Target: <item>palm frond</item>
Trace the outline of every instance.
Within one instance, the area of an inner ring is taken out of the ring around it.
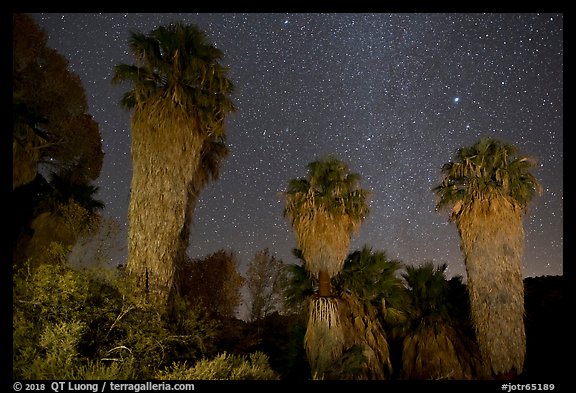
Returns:
[[[348,250],[351,235],[355,234],[368,212],[368,191],[359,187],[359,174],[349,173],[347,165],[330,155],[318,160],[311,162],[308,166],[309,173],[307,178],[297,178],[289,181],[287,190],[284,194],[286,198],[284,214],[290,221],[295,231],[298,248],[302,250],[310,272],[317,277],[320,271],[327,271],[331,278],[341,270]]]
[[[345,340],[340,317],[338,299],[331,297],[323,297],[315,296],[310,299],[308,323],[304,340],[304,344],[313,375],[313,379],[323,379],[327,370],[331,367],[335,360],[341,356],[344,349]]]
[[[528,171],[536,165],[536,161],[529,157],[517,157],[518,150],[514,145],[503,142],[493,138],[482,138],[472,146],[459,149],[455,155],[454,161],[443,165],[442,169],[443,177],[442,183],[432,189],[438,198],[436,207],[438,211],[445,207],[458,206],[468,203],[472,199],[488,199],[500,196],[509,197],[516,200],[523,208],[536,195],[540,193],[542,189],[536,178]],[[452,220],[459,214],[459,210],[453,210]]]

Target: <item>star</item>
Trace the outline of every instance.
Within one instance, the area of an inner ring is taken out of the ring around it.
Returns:
[[[128,37],[131,30],[148,33],[159,26],[177,20],[198,25],[221,51],[235,85],[236,113],[227,119],[227,141],[230,151],[218,179],[203,190],[193,220],[189,254],[194,259],[222,249],[235,251],[245,266],[258,251],[268,248],[286,263],[298,263],[292,253],[295,243],[293,231],[282,214],[282,200],[279,196],[291,179],[306,176],[306,165],[328,152],[348,162],[350,169],[362,176],[362,186],[372,191],[371,212],[350,245],[351,253],[366,244],[413,266],[428,261],[448,264],[451,275],[466,275],[457,229],[446,214],[437,212],[431,188],[440,181],[440,167],[453,158],[458,148],[469,146],[486,134],[514,143],[523,154],[534,156],[543,164],[534,173],[548,189],[529,209],[525,229],[524,275],[531,276],[563,274],[563,14],[470,14],[268,13],[262,14],[210,13],[188,14],[42,13],[32,15],[49,36],[48,44],[68,59],[70,68],[82,79],[92,114],[100,126],[106,158],[98,184],[106,215],[117,218],[125,230],[131,174],[130,115],[118,104],[127,87],[111,86],[110,80],[115,64],[136,62],[129,50]],[[114,252],[115,265],[126,260],[126,245]],[[446,111],[446,99],[459,110]],[[126,244],[126,229],[120,239]]]

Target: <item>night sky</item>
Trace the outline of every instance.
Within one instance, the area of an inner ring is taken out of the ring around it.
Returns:
[[[291,253],[296,244],[292,228],[282,214],[284,203],[280,193],[285,190],[289,179],[307,176],[306,164],[331,152],[362,176],[361,187],[371,190],[370,214],[351,243],[350,252],[367,245],[407,264],[448,263],[447,276],[466,275],[456,225],[448,222],[448,211],[435,211],[436,198],[431,189],[441,181],[441,166],[451,160],[458,148],[472,145],[485,135],[517,145],[521,154],[537,157],[540,165],[532,171],[544,187],[544,194],[531,202],[525,220],[524,276],[563,275],[563,14],[444,14],[440,13],[378,14],[233,14],[97,14],[77,14],[31,14],[48,35],[50,45],[69,60],[70,70],[82,77],[91,114],[100,126],[105,157],[97,198],[107,204],[103,214],[118,221],[123,229],[111,263],[126,263],[127,214],[131,173],[130,142],[130,113],[119,107],[119,100],[129,85],[111,86],[114,65],[121,63],[134,64],[127,42],[131,29],[145,33],[174,21],[196,24],[222,52],[236,90],[232,98],[237,109],[227,120],[227,141],[231,152],[221,169],[221,179],[205,188],[196,211],[188,254],[196,259],[222,249],[234,251],[244,267],[258,251],[266,249],[288,264],[298,261]]]

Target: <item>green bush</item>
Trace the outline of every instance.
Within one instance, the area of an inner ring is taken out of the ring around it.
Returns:
[[[175,363],[166,371],[160,372],[155,376],[159,379],[168,380],[279,380],[278,374],[270,368],[267,355],[258,351],[246,356],[234,355],[225,353],[220,354],[211,360],[203,359],[195,363],[193,367],[189,367],[186,363]]]
[[[23,268],[15,271],[13,289],[13,379],[150,379],[160,370],[175,362],[195,362],[215,350],[213,341],[216,334],[217,324],[182,300],[176,301],[175,310],[169,319],[135,296],[121,270],[106,269],[77,269],[61,264],[41,264],[34,268]]]

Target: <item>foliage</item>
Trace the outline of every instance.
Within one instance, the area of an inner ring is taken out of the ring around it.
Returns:
[[[354,294],[361,302],[370,303],[381,311],[382,318],[393,326],[406,318],[403,307],[406,301],[404,284],[398,274],[399,269],[403,266],[401,262],[396,260],[389,260],[384,251],[376,251],[365,245],[361,250],[357,250],[348,254],[341,272],[331,280],[334,293],[340,294],[347,292]],[[302,265],[294,264],[289,264],[287,268],[289,272],[289,281],[284,291],[285,303],[293,310],[298,310],[302,308],[307,298],[314,293],[318,285],[317,280],[308,273]],[[299,249],[294,249],[292,253],[303,261],[303,255]]]
[[[176,318],[165,320],[158,312],[135,296],[122,271],[75,269],[63,264],[56,265],[40,264],[36,268],[30,267],[17,270],[14,278],[13,297],[13,377],[19,379],[128,379],[151,378],[158,369],[177,361],[195,362],[211,350],[216,332],[216,323],[181,299]]]
[[[84,184],[94,180],[99,176],[103,162],[103,154],[99,129],[98,125],[87,112],[88,108],[87,102],[80,78],[68,69],[68,61],[56,51],[48,47],[46,34],[29,15],[14,12],[13,17],[13,134],[13,188],[18,187],[32,181],[41,170],[66,173],[75,183]]]
[[[238,271],[238,260],[235,254],[230,251],[220,250],[201,259],[189,260],[181,267],[178,278],[180,295],[192,304],[196,304],[208,311],[222,317],[234,317],[236,312],[242,301],[241,290],[245,280]]]
[[[448,302],[449,284],[444,275],[447,265],[445,264],[434,266],[433,262],[429,262],[417,267],[409,265],[405,266],[406,272],[401,275],[406,282],[407,289],[411,295],[410,311],[412,319],[416,322],[431,315],[437,315],[443,318],[448,318],[450,314],[450,303]]]
[[[286,198],[286,205],[284,209],[284,214],[289,220],[295,231],[298,247],[302,252],[306,262],[305,266],[317,279],[320,271],[326,272],[330,278],[337,274],[341,269],[348,250],[351,235],[357,231],[361,223],[369,212],[368,203],[369,192],[359,187],[360,176],[355,173],[351,173],[347,165],[331,154],[308,164],[308,177],[289,180],[287,189],[284,194]]]
[[[462,208],[476,200],[489,200],[500,197],[512,200],[524,209],[534,196],[542,192],[542,187],[532,173],[528,172],[536,165],[536,159],[525,156],[517,157],[518,150],[514,145],[491,138],[481,138],[478,142],[469,147],[460,148],[455,155],[454,161],[444,164],[442,168],[443,178],[441,184],[433,188],[438,198],[437,209],[439,210],[445,207],[452,207],[451,219],[455,220],[462,212]]]
[[[341,377],[353,379],[388,379],[392,373],[388,335],[384,328],[383,321],[396,322],[390,315],[399,315],[402,311],[404,286],[397,273],[402,264],[396,260],[389,260],[384,251],[375,251],[365,245],[362,249],[349,253],[342,270],[332,281],[333,291],[339,296],[345,341],[344,359],[338,360],[336,364],[341,364],[337,367],[342,371],[343,364],[356,364],[355,372],[347,371]],[[363,356],[356,356],[354,348]]]
[[[459,275],[448,281],[445,276],[446,264],[435,266],[431,261],[417,267],[406,265],[406,272],[401,275],[405,281],[409,301],[404,305],[408,317],[404,326],[404,337],[402,341],[402,364],[400,377],[404,379],[471,379],[475,377],[480,364],[478,351],[472,330],[462,317],[469,314],[468,304],[460,299],[466,291]]]
[[[347,215],[352,217],[354,221],[363,219],[368,213],[369,209],[365,203],[369,192],[358,187],[361,177],[356,173],[350,173],[347,165],[331,154],[318,160],[311,162],[307,167],[309,171],[308,178],[290,179],[286,193],[292,197],[284,213],[295,221],[301,215],[305,217],[314,213],[309,209],[303,209],[304,206],[317,207],[325,210],[332,215]],[[312,193],[308,198],[307,193]]]
[[[349,254],[344,264],[343,270],[333,279],[333,286],[336,291],[349,291],[353,293],[361,300],[365,302],[371,302],[378,307],[383,301],[392,304],[398,301],[398,293],[402,290],[403,286],[402,282],[397,275],[398,270],[402,267],[402,263],[397,260],[390,260],[384,251],[375,251],[366,245],[361,249],[353,252]]]
[[[97,220],[97,212],[103,208],[103,204],[94,198],[98,188],[90,184],[99,177],[103,163],[101,137],[98,125],[87,112],[88,105],[80,78],[68,69],[68,61],[56,51],[48,47],[46,34],[28,14],[14,13],[13,18],[13,150],[13,180],[14,202],[12,236],[13,262],[22,262],[29,258],[36,260],[49,248],[52,241],[60,242],[65,248],[73,246],[81,232],[89,226],[86,221]]]
[[[282,295],[287,281],[287,272],[283,261],[270,254],[268,248],[257,252],[253,260],[248,266],[246,279],[248,291],[251,301],[250,316],[250,320],[254,321],[265,317],[273,312],[280,312],[283,308],[283,299]]]
[[[271,369],[268,363],[268,356],[263,353],[258,351],[247,356],[235,355],[227,353],[222,353],[212,359],[203,359],[195,363],[192,368],[185,363],[174,363],[168,370],[160,372],[156,375],[157,379],[170,380],[276,380],[280,378],[275,371]]]
[[[283,291],[284,297],[284,303],[288,310],[294,313],[304,313],[305,304],[307,299],[315,293],[317,289],[317,282],[304,267],[304,258],[300,249],[293,249],[293,254],[302,261],[301,264],[289,264],[286,266],[287,274],[287,284]]]
[[[49,211],[42,213],[35,217],[30,226],[33,231],[33,236],[26,242],[22,243],[23,250],[21,252],[34,263],[64,263],[70,251],[79,239],[95,232],[100,224],[100,218],[97,214],[91,213],[74,200],[70,199],[65,203],[59,203],[54,206],[53,211]]]
[[[234,92],[234,85],[227,77],[228,69],[221,64],[223,52],[210,44],[205,33],[196,26],[179,23],[172,23],[167,26],[160,26],[147,35],[137,32],[130,32],[129,47],[141,66],[122,64],[116,65],[113,83],[117,84],[127,80],[133,84],[133,88],[124,94],[121,102],[123,106],[130,109],[155,100],[159,96],[165,96],[176,106],[182,106],[199,116],[206,133],[216,135],[223,135],[224,117],[227,113],[234,111],[234,107],[228,96]]]

